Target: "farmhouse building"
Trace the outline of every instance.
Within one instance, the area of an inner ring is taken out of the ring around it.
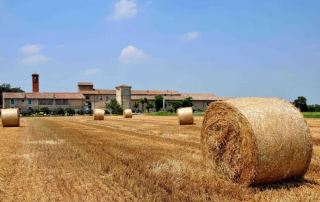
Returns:
[[[205,110],[210,103],[214,101],[220,100],[220,98],[214,94],[192,93],[182,93],[175,91],[168,90],[164,91],[154,90],[132,90],[132,87],[127,85],[120,85],[112,89],[95,89],[93,82],[78,82],[78,92],[40,92],[39,79],[39,74],[32,74],[32,86],[33,92],[29,93],[3,92],[3,108],[38,109],[44,107],[48,107],[49,109],[66,108],[71,108],[77,110],[84,109],[82,110],[99,108],[104,109],[107,102],[114,98],[116,99],[123,109],[131,108],[131,109],[135,110],[134,106],[138,105],[140,110],[144,110],[139,100],[146,98],[150,101],[155,101],[155,96],[160,95],[163,97],[166,108],[170,108],[170,101],[182,100],[192,96],[193,102],[193,108],[196,110]]]

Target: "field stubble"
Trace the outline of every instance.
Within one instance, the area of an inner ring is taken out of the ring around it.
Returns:
[[[233,200],[272,200],[293,201],[320,200],[320,119],[307,119],[313,138],[314,146],[312,162],[304,180],[298,182],[290,181],[279,183],[249,187],[240,186],[226,181],[213,172],[207,164],[203,163],[200,147],[200,132],[202,117],[195,117],[195,125],[179,126],[176,117],[136,116],[132,119],[124,119],[120,117],[108,117],[103,121],[93,121],[91,117],[37,118],[26,118],[21,120],[22,128],[0,128],[0,194],[0,201],[130,201],[153,200],[162,201],[195,200],[199,201],[214,200],[228,201]]]

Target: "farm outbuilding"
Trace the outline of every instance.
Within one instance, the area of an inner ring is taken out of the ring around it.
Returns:
[[[146,106],[143,106],[139,101],[145,98],[149,101],[154,102],[156,96],[161,95],[164,99],[165,109],[172,109],[171,102],[185,99],[192,96],[193,102],[193,110],[200,110],[204,111],[211,102],[221,100],[221,98],[211,93],[183,93],[172,90],[132,90],[132,87],[128,85],[120,85],[112,89],[95,89],[93,82],[79,82],[77,86],[78,88],[78,92],[41,92],[40,89],[39,75],[35,73],[32,76],[32,86],[33,92],[23,93],[7,92],[3,93],[3,108],[36,109],[43,107],[47,107],[52,110],[58,108],[71,108],[77,110],[84,109],[84,110],[88,109],[105,108],[105,104],[112,99],[116,99],[123,109],[129,109],[142,111],[146,111]],[[138,104],[138,108],[134,107]]]

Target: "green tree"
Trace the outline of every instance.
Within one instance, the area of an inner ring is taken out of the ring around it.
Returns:
[[[171,101],[170,103],[172,107],[174,110],[175,113],[177,109],[183,107],[183,101],[179,100],[175,101]]]
[[[137,102],[134,103],[134,107],[136,110],[139,106],[139,103]]]
[[[301,112],[305,112],[308,111],[307,103],[307,99],[305,97],[301,96],[300,96],[295,100],[294,100],[293,104],[299,109],[300,109]]]
[[[144,112],[144,106],[146,102],[147,104],[148,100],[146,98],[142,98],[138,101],[141,103],[142,107],[142,112]]]
[[[185,107],[192,107],[193,106],[193,102],[192,97],[189,97],[185,99],[182,101],[182,106]]]
[[[152,102],[148,102],[147,105],[147,109],[149,113],[150,111],[150,109],[154,108],[154,103]]]
[[[157,112],[163,108],[163,97],[161,95],[157,95],[156,97],[155,95],[155,107]]]
[[[75,110],[71,108],[67,108],[64,110],[67,115],[72,115],[70,116],[75,115]]]
[[[2,93],[5,92],[25,92],[19,87],[11,87],[11,85],[9,84],[4,84],[0,85],[0,107],[2,107],[2,103],[3,105],[2,100],[3,100],[2,97]]]
[[[123,114],[123,110],[121,106],[119,104],[115,98],[114,98],[112,99],[111,99],[109,103],[106,103],[106,109],[108,109],[109,110],[111,114]]]
[[[50,109],[47,107],[42,107],[41,109],[40,107],[40,112],[44,112],[43,113],[48,115],[49,114],[51,113]]]

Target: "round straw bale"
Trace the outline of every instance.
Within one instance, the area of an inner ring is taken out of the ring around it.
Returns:
[[[12,108],[8,109],[1,109],[1,113],[2,125],[4,127],[19,127],[20,125],[20,116],[19,109],[15,108]]]
[[[193,115],[193,111],[192,107],[184,107],[186,108],[181,108],[177,109],[177,114],[180,125],[186,125],[193,124],[194,120]]]
[[[105,111],[102,109],[94,109],[94,120],[104,120]]]
[[[124,118],[132,118],[132,110],[130,109],[125,109],[123,115],[124,113]]]
[[[206,111],[203,122],[201,134],[201,141],[204,158],[211,163],[229,179],[235,182],[248,185],[255,184],[269,183],[287,179],[303,177],[309,166],[312,154],[312,141],[309,129],[301,113],[291,104],[283,100],[272,98],[240,98],[223,101],[219,101],[211,104]]]

